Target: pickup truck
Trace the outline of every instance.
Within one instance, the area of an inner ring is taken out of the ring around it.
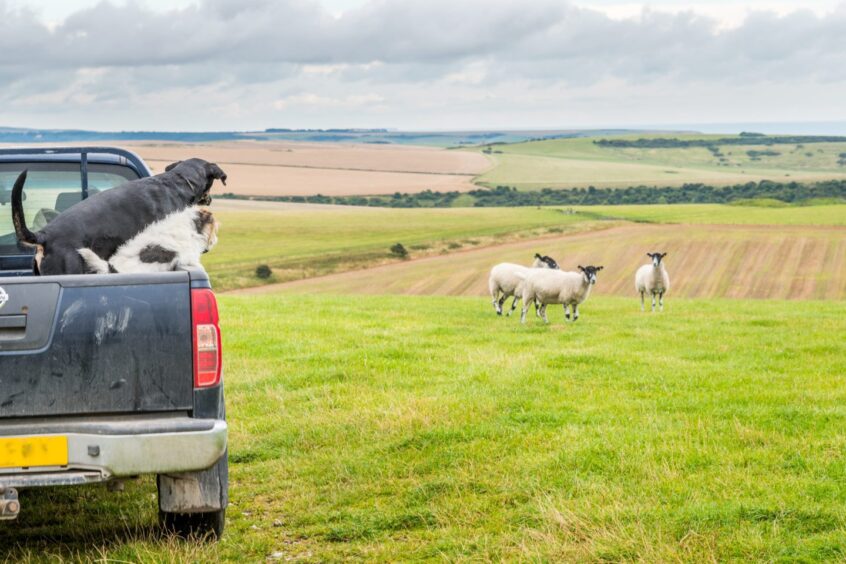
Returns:
[[[202,269],[143,274],[33,276],[33,250],[17,244],[8,200],[13,182],[22,169],[29,169],[23,206],[28,223],[35,231],[80,200],[151,173],[139,156],[117,148],[76,148],[0,150],[0,520],[17,518],[24,500],[17,493],[23,489],[110,482],[148,474],[156,474],[160,523],[171,531],[214,539],[222,534],[228,495],[227,432],[223,394],[221,346],[217,304],[207,275]]]

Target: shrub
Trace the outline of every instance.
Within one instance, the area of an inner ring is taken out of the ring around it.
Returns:
[[[400,258],[404,259],[408,257],[408,252],[406,248],[400,243],[396,243],[396,244],[390,247],[390,252],[394,255]]]
[[[272,270],[269,266],[265,264],[260,264],[256,269],[255,273],[257,277],[261,279],[265,279],[269,278],[272,274]]]

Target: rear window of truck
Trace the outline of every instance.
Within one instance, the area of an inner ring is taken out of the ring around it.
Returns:
[[[58,215],[80,201],[83,197],[80,167],[80,163],[34,162],[32,163],[0,163],[0,255],[14,255],[22,254],[16,243],[11,211],[11,192],[15,181],[22,170],[28,169],[28,177],[24,190],[25,198],[23,205],[27,224],[32,231],[38,231]],[[130,167],[111,164],[99,164],[88,162],[88,196],[93,195],[139,177]]]

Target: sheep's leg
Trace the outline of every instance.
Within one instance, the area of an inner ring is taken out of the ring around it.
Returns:
[[[521,312],[521,323],[525,325],[526,315],[529,308],[528,301],[524,299],[523,302]]]
[[[535,313],[536,317],[541,317],[540,312],[541,306],[538,300],[536,298],[534,301],[534,305]]]
[[[513,300],[511,306],[510,310],[507,315],[509,316],[515,311],[517,303],[520,300],[519,296],[515,295]]]
[[[502,310],[501,307],[501,301],[499,298],[499,290],[491,292],[492,304],[494,308],[497,315],[501,315]]]
[[[547,306],[547,304],[543,304],[540,309],[541,316],[544,322],[548,324],[549,323],[546,312]]]
[[[565,314],[565,319],[569,320],[571,316],[570,311],[570,305],[568,304],[563,304],[563,306]]]
[[[652,305],[651,309],[653,313],[655,311],[656,303],[656,295],[653,291],[652,296]]]
[[[579,317],[578,304],[574,304],[573,307],[573,318],[572,322],[575,323],[578,319]]]
[[[660,311],[663,312],[663,292],[659,293],[659,303]]]
[[[641,308],[642,312],[645,311],[645,292],[641,291],[640,293],[641,301]]]

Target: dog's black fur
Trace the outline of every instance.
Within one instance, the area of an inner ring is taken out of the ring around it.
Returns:
[[[85,264],[76,249],[88,248],[107,261],[120,246],[152,223],[192,205],[207,205],[211,203],[210,190],[215,179],[220,179],[225,185],[227,176],[217,165],[197,158],[170,164],[162,174],[129,182],[87,198],[58,216],[37,233],[31,232],[26,226],[22,203],[22,193],[27,171],[19,176],[12,190],[12,215],[17,237],[20,242],[37,248],[34,270],[36,274],[81,274],[86,272]]]

